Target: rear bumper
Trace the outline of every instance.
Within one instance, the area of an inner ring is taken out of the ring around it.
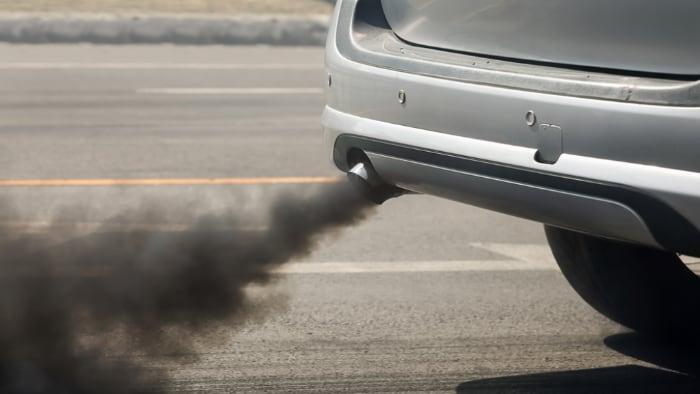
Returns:
[[[338,35],[346,34],[357,51],[367,51],[356,40],[357,32],[343,30],[342,15],[356,5],[357,0],[344,0],[337,8],[327,50],[327,66],[333,82],[328,91],[328,104],[323,117],[327,143],[339,168],[347,171],[347,151],[360,148],[367,153],[380,175],[387,181],[413,191],[441,196],[562,227],[700,256],[700,108],[691,106],[657,105],[626,102],[605,97],[593,98],[496,86],[492,84],[462,81],[414,72],[410,64],[401,66],[402,70],[379,66],[340,49]],[[562,131],[554,165],[535,161],[536,153],[552,144],[539,127],[554,124]],[[535,126],[526,125],[525,114],[533,110],[538,116]],[[403,105],[397,97],[399,90],[407,94]]]

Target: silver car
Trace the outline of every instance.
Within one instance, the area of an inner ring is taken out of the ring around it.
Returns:
[[[378,203],[408,192],[435,195],[544,223],[549,243],[564,274],[581,296],[601,313],[629,327],[647,333],[695,337],[700,323],[700,278],[685,265],[679,255],[700,256],[700,23],[700,3],[696,0],[585,0],[578,1],[544,0],[495,1],[488,0],[341,0],[337,4],[327,44],[328,95],[322,122],[333,161],[367,197]]]

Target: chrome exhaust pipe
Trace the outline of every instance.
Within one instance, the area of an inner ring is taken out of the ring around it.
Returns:
[[[361,195],[375,204],[380,205],[392,198],[398,197],[406,193],[405,190],[389,184],[382,180],[374,168],[368,163],[360,162],[351,168],[347,175],[350,182]]]

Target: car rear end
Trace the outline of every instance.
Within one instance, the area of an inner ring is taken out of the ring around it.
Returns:
[[[676,0],[661,5],[650,0],[572,1],[531,0],[496,2],[485,0],[340,0],[337,5],[327,44],[328,94],[323,120],[327,142],[337,168],[347,172],[359,163],[368,166],[384,184],[415,192],[435,195],[593,235],[691,255],[700,255],[700,51],[695,50],[700,39],[700,2]]]

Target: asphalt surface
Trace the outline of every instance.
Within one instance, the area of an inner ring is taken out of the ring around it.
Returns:
[[[172,391],[232,392],[269,390],[311,392],[421,391],[499,393],[544,392],[697,392],[699,385],[690,375],[699,360],[681,348],[650,342],[604,319],[577,297],[554,264],[539,224],[425,196],[409,196],[386,203],[366,222],[323,240],[311,256],[281,269],[275,282],[251,295],[275,307],[263,316],[218,333],[216,343],[202,342],[197,360],[165,359],[173,379]],[[97,227],[116,214],[148,203],[180,208],[160,224],[144,220],[143,227],[185,226],[197,215],[230,209],[249,214],[254,225],[256,214],[281,191],[313,185],[255,184],[152,186],[119,186],[119,179],[144,180],[283,177],[325,177],[337,175],[324,148],[319,124],[325,79],[321,49],[146,46],[0,46],[0,180],[35,180],[34,187],[0,185],[0,200],[4,207],[0,220],[4,227],[30,230],[54,221]],[[116,186],[57,186],[48,180],[115,180]],[[127,217],[131,225],[139,217]]]

